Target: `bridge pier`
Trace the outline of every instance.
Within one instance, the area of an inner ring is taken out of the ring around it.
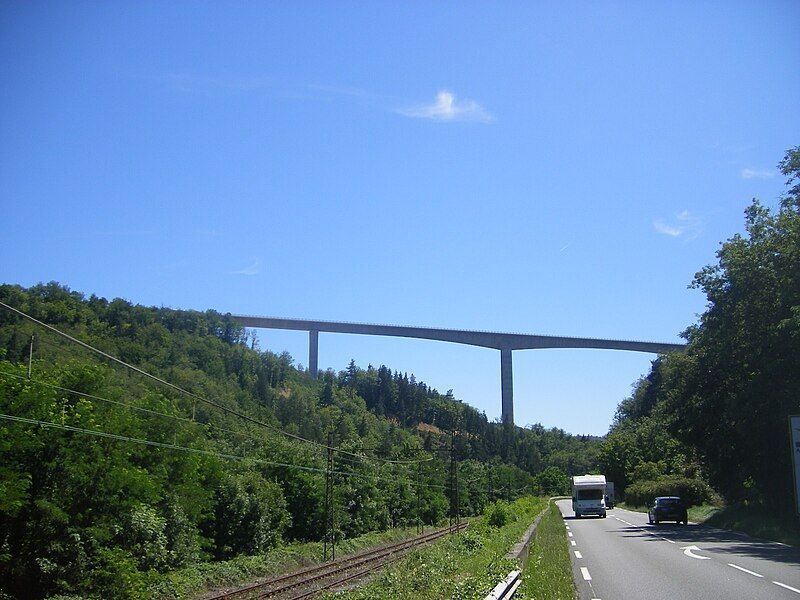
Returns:
[[[309,373],[312,379],[317,379],[318,371],[318,346],[319,330],[309,330],[309,358],[308,365]]]
[[[501,349],[501,385],[502,407],[502,422],[513,425],[514,421],[513,408],[513,380],[512,353],[512,349]]]

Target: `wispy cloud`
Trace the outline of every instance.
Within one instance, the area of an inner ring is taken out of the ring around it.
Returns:
[[[490,123],[495,121],[495,117],[476,101],[468,99],[457,99],[451,91],[442,90],[437,93],[433,102],[429,104],[420,104],[397,109],[397,105],[408,105],[408,101],[398,97],[373,92],[352,86],[323,84],[311,82],[291,82],[269,77],[228,74],[218,75],[202,75],[186,72],[173,72],[165,75],[162,80],[170,87],[181,92],[206,94],[215,93],[267,93],[277,97],[296,98],[311,98],[317,96],[338,97],[363,104],[379,110],[397,113],[407,117],[444,121],[466,121]]]
[[[774,177],[777,173],[773,170],[767,169],[763,169],[743,168],[741,171],[741,177],[745,179],[768,179]]]
[[[240,275],[251,276],[255,275],[259,273],[261,269],[261,259],[255,258],[250,265],[238,270],[232,271],[228,274],[235,275]]]
[[[680,228],[668,225],[661,220],[653,220],[653,226],[657,232],[673,237],[679,237],[682,232]]]
[[[661,234],[676,238],[681,237],[685,239],[693,239],[700,235],[702,231],[702,219],[696,216],[691,214],[687,209],[675,215],[671,222],[666,222],[660,218],[653,221],[653,226],[656,231]]]
[[[468,99],[458,101],[452,92],[445,90],[441,90],[436,95],[434,102],[430,104],[424,104],[398,110],[398,113],[411,118],[421,118],[442,121],[471,121],[487,123],[494,122],[494,118],[486,109],[476,102]]]

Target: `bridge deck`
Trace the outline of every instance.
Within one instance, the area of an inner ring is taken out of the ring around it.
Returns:
[[[683,349],[685,344],[622,340],[492,332],[390,325],[296,319],[239,315],[230,315],[237,321],[247,327],[339,333],[401,337],[444,341],[502,350],[512,350],[558,348],[583,348],[623,350],[653,353],[666,353]]]

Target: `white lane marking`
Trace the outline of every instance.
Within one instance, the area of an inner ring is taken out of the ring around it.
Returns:
[[[777,581],[773,581],[773,583],[779,586],[794,592],[800,594],[800,590]]]
[[[591,581],[592,579],[590,574],[587,568],[585,567],[580,567],[581,572],[583,577],[585,581]],[[778,584],[781,585],[783,584]]]
[[[705,560],[709,560],[710,557],[701,556],[693,553],[694,551],[698,551],[701,549],[695,545],[680,548],[684,551],[685,555],[696,559]]]
[[[660,539],[664,540],[670,543],[676,544],[676,542],[667,538],[661,537]]]
[[[568,532],[568,536],[570,537],[574,537],[573,536],[572,532]]]
[[[732,567],[741,571],[760,578],[763,578],[763,575],[757,573],[750,570],[744,568],[732,563],[728,563],[728,566]]]
[[[571,545],[574,546],[576,545],[576,542],[573,540],[571,540]]]
[[[575,550],[574,553],[577,559],[582,559],[582,555],[580,551]]]

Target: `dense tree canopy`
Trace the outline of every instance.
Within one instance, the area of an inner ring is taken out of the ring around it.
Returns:
[[[745,235],[737,234],[720,246],[717,263],[698,271],[692,285],[705,293],[709,303],[699,322],[684,333],[689,343],[685,352],[655,360],[650,374],[636,385],[633,396],[620,404],[615,423],[601,451],[601,464],[621,486],[672,475],[703,476],[730,502],[757,502],[788,513],[793,505],[791,454],[787,416],[800,413],[800,182],[800,147],[789,151],[780,166],[789,187],[777,210],[771,210],[755,199],[745,212]]]

